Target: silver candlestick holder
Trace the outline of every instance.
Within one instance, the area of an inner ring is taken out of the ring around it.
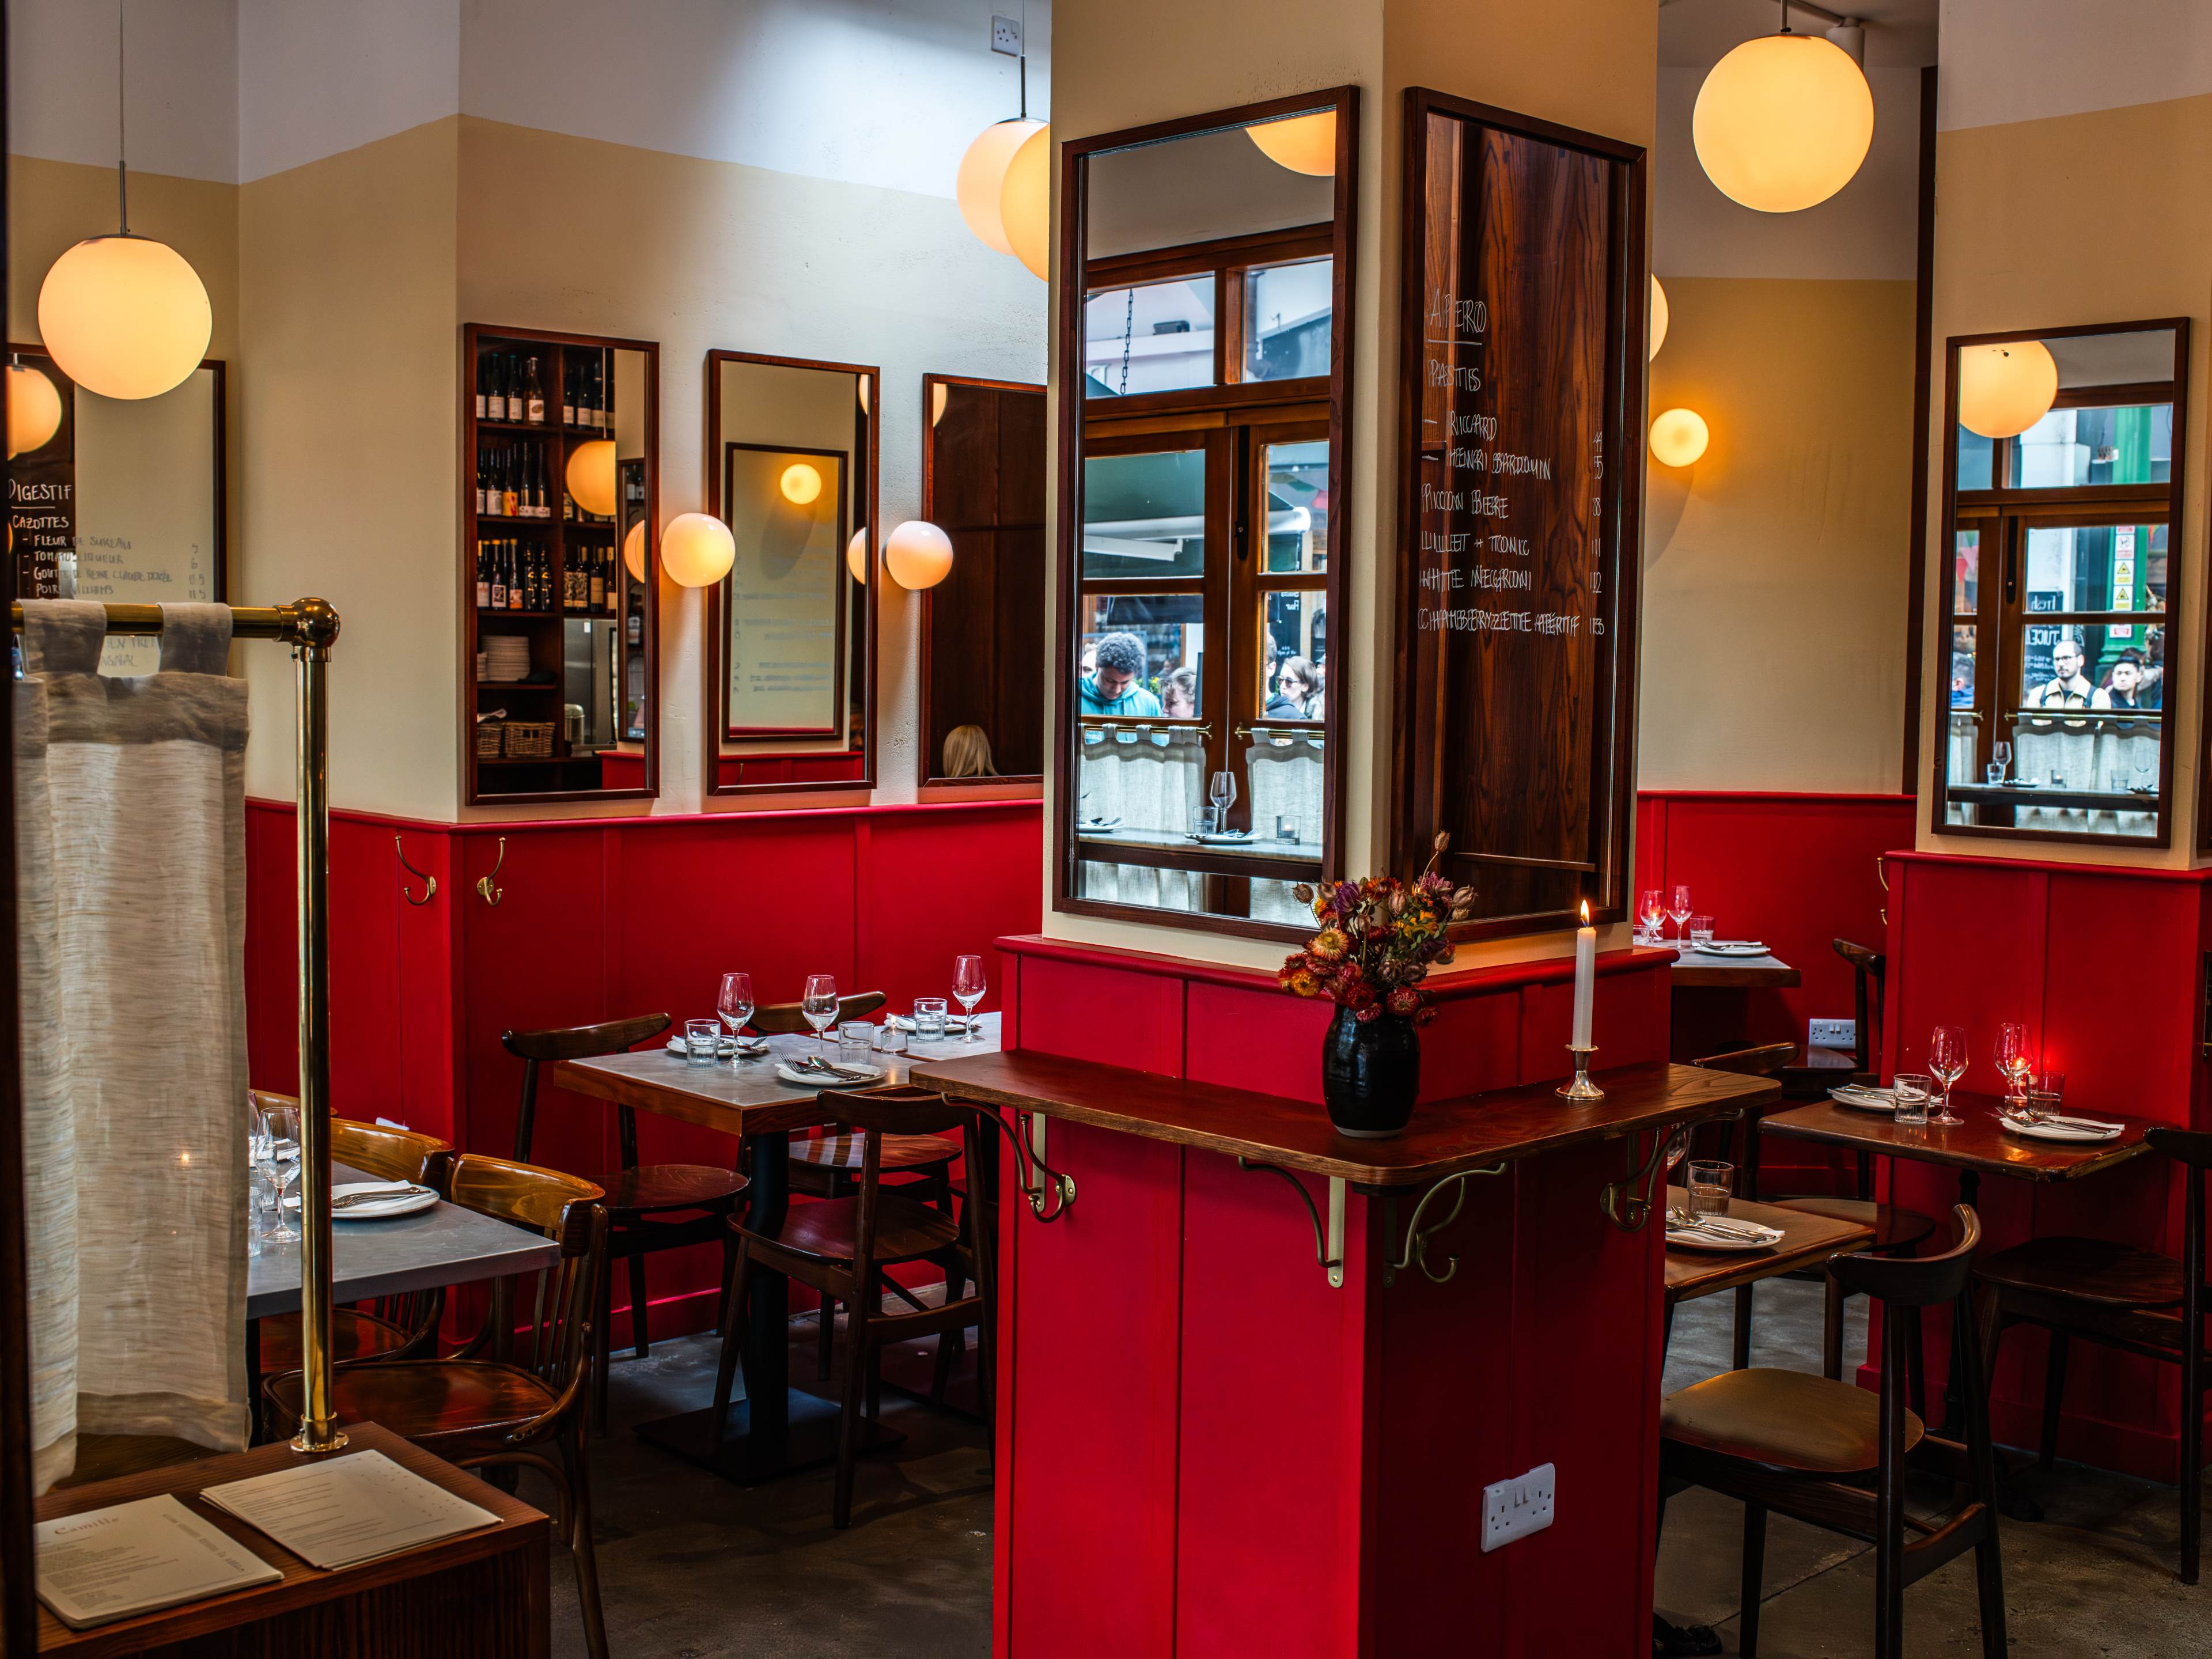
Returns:
[[[1583,1046],[1571,1043],[1567,1046],[1574,1057],[1575,1074],[1571,1082],[1559,1086],[1555,1091],[1561,1098],[1580,1103],[1587,1103],[1603,1100],[1605,1092],[1592,1082],[1589,1074],[1589,1057],[1596,1051],[1595,1045]]]

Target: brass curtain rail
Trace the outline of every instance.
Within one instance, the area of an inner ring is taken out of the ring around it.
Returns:
[[[327,677],[329,653],[341,628],[337,612],[324,599],[306,597],[291,605],[270,607],[230,606],[234,639],[280,641],[292,646],[296,668],[296,842],[301,1183],[301,1306],[304,1412],[294,1446],[303,1452],[334,1452],[347,1443],[337,1428],[332,1403],[328,899]],[[104,606],[110,636],[158,636],[163,630],[163,608],[156,605],[108,604]],[[11,604],[11,626],[21,632],[25,611],[21,601]]]

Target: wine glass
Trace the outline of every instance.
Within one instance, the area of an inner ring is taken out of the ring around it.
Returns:
[[[956,956],[953,980],[953,994],[963,1009],[966,1040],[973,1042],[981,1040],[980,1024],[973,1011],[988,989],[983,958],[975,953]],[[1218,774],[1217,778],[1226,778],[1229,774]]]
[[[1666,1175],[1665,1185],[1671,1188],[1674,1171],[1686,1155],[1689,1146],[1690,1131],[1686,1125],[1675,1129],[1666,1143],[1662,1153]]]
[[[1969,1063],[1967,1042],[1964,1029],[1952,1025],[1940,1025],[1933,1030],[1928,1048],[1928,1070],[1941,1082],[1942,1091],[1938,1109],[1929,1121],[1942,1125],[1955,1125],[1965,1121],[1950,1109],[1950,1093],[1957,1080],[1965,1073]]]
[[[2027,1027],[2021,1022],[2006,1022],[2001,1025],[1993,1057],[1997,1068],[2005,1079],[2008,1096],[2016,1110],[2023,1099],[2026,1077],[2033,1066]]]
[[[727,972],[721,976],[717,1005],[718,1012],[734,1039],[738,1037],[757,1006],[750,975],[743,972]],[[733,1064],[743,1056],[733,1054]]]
[[[1993,744],[1991,751],[1992,760],[1999,768],[1997,781],[2002,780],[2013,757],[2013,745],[2009,741],[2000,739]]]
[[[1207,797],[1213,806],[1215,834],[1226,833],[1229,810],[1236,802],[1237,793],[1236,779],[1232,772],[1223,770],[1212,774]]]
[[[298,1231],[287,1223],[284,1200],[301,1174],[299,1107],[287,1104],[266,1106],[261,1109],[267,1133],[261,1147],[260,1168],[274,1194],[275,1206],[270,1237],[296,1238]]]
[[[1677,884],[1673,887],[1668,912],[1677,927],[1677,943],[1680,942],[1682,927],[1694,911],[1690,888],[1686,884]]]
[[[801,1006],[802,1014],[820,1040],[826,1041],[826,1032],[836,1021],[839,1010],[839,998],[833,975],[816,974],[807,976]]]
[[[1643,890],[1638,912],[1644,926],[1646,944],[1656,944],[1660,942],[1666,912],[1660,889]]]

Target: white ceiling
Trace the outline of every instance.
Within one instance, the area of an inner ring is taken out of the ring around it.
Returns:
[[[1659,63],[1669,67],[1709,67],[1737,45],[1756,35],[1774,33],[1780,26],[1780,0],[1656,0],[1660,8]],[[1940,0],[1832,0],[1823,9],[1853,17],[1866,26],[1866,63],[1869,67],[1918,67],[1936,63]],[[1823,33],[1830,25],[1826,19],[1792,6],[1791,28],[1798,33]]]

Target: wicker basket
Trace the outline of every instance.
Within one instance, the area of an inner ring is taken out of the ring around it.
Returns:
[[[551,758],[556,726],[553,722],[510,721],[505,723],[505,749],[507,757],[525,759],[544,759]]]
[[[475,755],[479,759],[498,758],[501,752],[502,722],[495,720],[478,720],[475,729]]]

